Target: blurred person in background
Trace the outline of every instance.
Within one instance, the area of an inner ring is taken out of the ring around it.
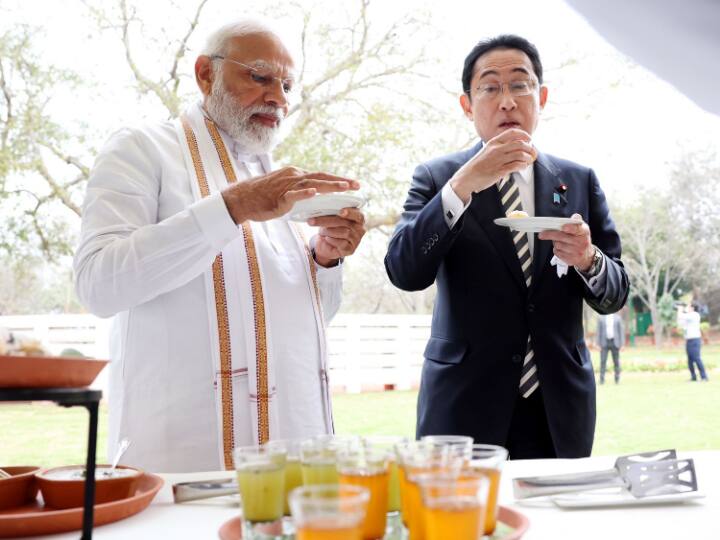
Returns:
[[[625,336],[622,318],[619,314],[609,314],[598,317],[597,336],[597,343],[600,349],[600,384],[604,384],[607,362],[608,352],[612,354],[614,379],[615,383],[619,384],[621,370],[620,365],[620,349],[624,346],[625,340]]]
[[[689,369],[691,377],[690,381],[697,381],[697,376],[695,370],[696,366],[702,381],[708,381],[707,374],[701,357],[702,335],[700,324],[701,324],[701,318],[698,312],[696,303],[693,302],[685,306],[678,306],[677,310],[677,323],[679,327],[683,329],[686,343],[686,351]]]

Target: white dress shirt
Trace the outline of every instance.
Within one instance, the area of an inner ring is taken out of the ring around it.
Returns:
[[[608,340],[612,340],[614,337],[614,314],[609,314],[604,316],[604,321],[606,328],[606,336]]]

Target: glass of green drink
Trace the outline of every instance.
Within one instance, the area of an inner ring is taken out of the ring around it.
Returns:
[[[262,446],[237,447],[234,452],[235,464],[242,503],[243,515],[247,533],[244,537],[255,538],[259,536],[255,531],[257,524],[262,524],[263,538],[275,538],[272,534],[274,528],[268,525],[277,524],[278,536],[282,534],[282,521],[285,498],[285,478],[286,450],[282,448],[270,448]]]
[[[302,486],[303,482],[301,464],[301,454],[300,450],[302,439],[280,439],[269,441],[264,445],[268,448],[279,448],[286,450],[285,480],[284,493],[285,493],[284,512],[284,516],[290,516],[290,512],[288,495],[294,488]]]

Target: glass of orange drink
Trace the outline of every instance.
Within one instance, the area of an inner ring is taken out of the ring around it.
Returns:
[[[366,488],[369,492],[369,498],[366,516],[363,522],[362,532],[364,540],[379,540],[385,536],[387,519],[389,472],[387,451],[369,448],[343,450],[338,453],[337,462],[340,485],[353,485]]]
[[[473,443],[473,438],[469,436],[457,435],[425,435],[420,440],[446,452],[453,456],[459,457],[469,462],[471,455]]]
[[[401,489],[402,505],[405,513],[404,517],[410,540],[424,540],[424,524],[420,486],[423,481],[440,477],[457,477],[464,463],[464,459],[448,451],[446,447],[433,445],[422,441],[407,444],[400,452],[402,462],[403,478]]]
[[[237,447],[234,451],[235,465],[240,495],[242,503],[242,511],[247,534],[252,539],[256,527],[265,531],[276,530],[272,525],[277,525],[278,534],[281,535],[284,500],[284,486],[286,453],[284,449],[259,446]]]
[[[302,486],[292,491],[290,495],[290,506],[296,532],[295,540],[362,540],[362,527],[365,516],[370,495],[368,489],[360,486],[331,484],[325,485]]]
[[[484,527],[484,535],[491,535],[494,531],[496,527],[498,511],[498,495],[502,468],[508,457],[508,451],[501,446],[484,444],[474,444],[472,448],[472,455],[468,468],[473,471],[484,474],[489,479],[489,489]]]
[[[400,436],[371,436],[362,438],[362,443],[364,447],[374,448],[383,450],[387,452],[388,456],[389,479],[388,484],[388,500],[387,513],[399,513],[401,509],[400,482],[400,473],[396,455],[395,446],[399,444],[407,443],[409,438]]]
[[[420,483],[424,524],[424,540],[447,540],[449,534],[452,538],[475,540],[482,537],[488,492],[489,481],[483,474],[477,474],[473,476],[469,475],[454,478],[446,476],[426,479]]]

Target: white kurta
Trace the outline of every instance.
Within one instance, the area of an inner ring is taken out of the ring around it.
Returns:
[[[108,452],[112,455],[119,439],[128,436],[133,443],[122,461],[152,471],[173,472],[223,469],[216,396],[219,374],[211,359],[212,348],[217,346],[217,336],[212,335],[207,306],[215,300],[207,296],[206,275],[220,250],[228,254],[243,241],[218,192],[196,202],[175,126],[169,122],[122,130],[113,135],[99,155],[90,178],[83,214],[81,241],[74,262],[78,295],[87,308],[100,317],[116,316],[111,337],[110,415]],[[294,239],[288,222],[281,219],[253,224],[256,249],[263,276],[268,346],[272,351],[278,421],[272,432],[279,438],[294,438],[329,432],[331,428],[324,410],[319,332],[306,275],[307,256]],[[246,372],[238,368],[232,376],[235,446],[254,443],[247,397],[251,393]],[[316,268],[326,321],[339,309],[341,293],[341,268]],[[254,334],[254,326],[230,312],[233,353],[243,350],[242,343]],[[235,162],[239,182],[248,177],[248,167]],[[227,297],[240,294],[226,275]],[[224,132],[222,137],[233,159],[233,142]]]

